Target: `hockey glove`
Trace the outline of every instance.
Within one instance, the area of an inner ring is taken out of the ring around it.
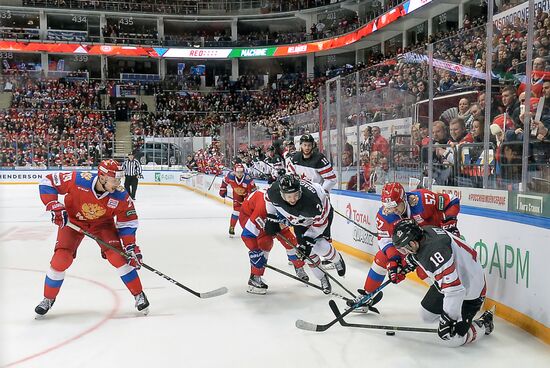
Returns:
[[[315,239],[306,236],[298,239],[299,244],[297,248],[297,254],[300,259],[303,260],[309,257],[311,253],[312,249],[315,244]]]
[[[46,206],[46,210],[51,212],[51,221],[56,225],[62,228],[68,223],[68,214],[63,204],[57,201],[50,201]]]
[[[403,268],[402,272],[405,274],[415,271],[418,265],[417,261],[416,260],[412,255],[413,254],[408,254],[405,258],[406,265]]]
[[[227,191],[225,190],[220,190],[219,195],[221,196],[219,197],[225,198],[227,194]]]
[[[268,215],[268,216],[265,222],[265,226],[264,229],[267,235],[271,236],[275,236],[281,229],[280,223],[276,220],[272,218]]]
[[[456,324],[457,322],[453,320],[444,312],[440,315],[439,323],[438,332],[439,337],[443,340],[450,340],[456,333]]]
[[[455,236],[460,238],[461,235],[460,232],[457,227],[457,221],[454,219],[442,223],[441,227],[445,230],[449,232]]]
[[[125,246],[124,250],[126,254],[126,258],[127,264],[137,269],[140,269],[142,264],[142,258],[143,258],[139,247],[135,244],[131,244],[126,246]]]
[[[388,276],[391,282],[395,284],[399,283],[405,279],[405,275],[402,268],[400,264],[400,260],[392,259],[387,263],[386,268],[388,272]]]

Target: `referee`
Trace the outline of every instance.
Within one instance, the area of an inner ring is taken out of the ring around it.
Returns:
[[[141,177],[142,172],[142,168],[140,162],[134,158],[134,154],[130,153],[125,161],[124,161],[122,166],[125,173],[125,180],[124,185],[126,190],[129,194],[133,201],[135,199],[135,195],[137,190],[138,182],[138,177]]]

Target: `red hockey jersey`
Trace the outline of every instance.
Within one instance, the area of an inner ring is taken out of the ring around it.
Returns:
[[[97,175],[89,172],[69,172],[67,173],[55,173],[47,175],[40,183],[39,188],[41,200],[46,205],[52,201],[57,201],[59,195],[65,195],[64,204],[71,222],[85,229],[103,225],[116,225],[120,239],[124,245],[134,244],[136,231],[138,226],[138,217],[132,201],[124,188],[120,187],[113,193],[105,192],[100,195],[96,193],[94,187],[98,179]],[[113,222],[116,216],[116,224]]]

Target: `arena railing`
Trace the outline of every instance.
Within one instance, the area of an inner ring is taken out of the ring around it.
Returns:
[[[142,3],[127,1],[112,1],[98,0],[94,1],[78,0],[65,0],[61,2],[57,0],[22,0],[24,6],[55,8],[61,8],[91,10],[101,10],[123,12],[160,13],[186,15],[207,14],[213,12],[222,12],[234,14],[250,11],[256,14],[262,14],[280,12],[286,12],[302,10],[329,5],[333,5],[342,0],[311,0],[296,3],[288,1],[271,1],[267,2],[258,0],[233,0],[229,1],[221,0],[210,1],[204,0],[153,0]]]

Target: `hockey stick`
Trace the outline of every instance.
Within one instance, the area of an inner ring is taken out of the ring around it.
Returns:
[[[439,330],[431,328],[411,327],[395,326],[383,325],[379,325],[359,324],[347,323],[343,318],[345,315],[341,314],[336,304],[333,300],[329,300],[329,305],[331,309],[339,321],[342,326],[349,327],[384,330],[397,331],[422,332],[429,333],[437,333]]]
[[[225,287],[218,288],[218,289],[203,293],[197,292],[182,284],[161,272],[150,266],[144,263],[140,263],[142,267],[162,277],[168,281],[176,285],[194,295],[200,298],[210,298],[219,296],[227,293],[228,289]],[[82,229],[78,226],[69,222],[65,225],[74,230],[87,236],[103,246],[109,249],[118,253],[127,260],[129,259],[129,256],[124,252],[114,247],[90,233]]]
[[[316,266],[317,268],[323,272],[326,276],[332,280],[345,291],[349,294],[354,298],[357,296],[354,294],[345,287],[334,277],[324,269],[320,266]],[[293,249],[298,253],[301,253],[286,237],[279,232],[277,235],[278,236],[282,239]],[[313,264],[314,264],[313,260],[308,256],[307,255],[306,259]]]
[[[297,328],[310,331],[322,332],[325,331],[336,323],[342,318],[351,313],[352,311],[368,302],[369,300],[373,299],[374,302],[376,297],[377,293],[392,282],[388,280],[379,287],[371,293],[366,295],[359,301],[348,309],[342,314],[327,324],[319,325],[308,322],[301,320],[297,320],[295,324]]]
[[[303,280],[298,277],[273,266],[266,264],[265,267],[298,281],[314,288],[322,291],[323,290],[321,286],[315,284],[308,281]],[[352,300],[349,298],[347,298],[337,293],[333,292],[329,294],[339,298],[340,298],[346,301]]]
[[[212,187],[218,175],[215,175],[207,190],[208,191],[210,191],[211,187]]]
[[[336,213],[348,221],[351,222],[357,226],[364,230],[370,234],[374,236],[378,236],[378,233],[373,232],[369,230],[355,221],[349,218],[338,211],[339,210],[334,209],[335,214]]]
[[[190,172],[185,172],[180,175],[184,178],[183,179],[187,180],[194,177],[198,175],[198,172],[194,172],[188,173]]]

